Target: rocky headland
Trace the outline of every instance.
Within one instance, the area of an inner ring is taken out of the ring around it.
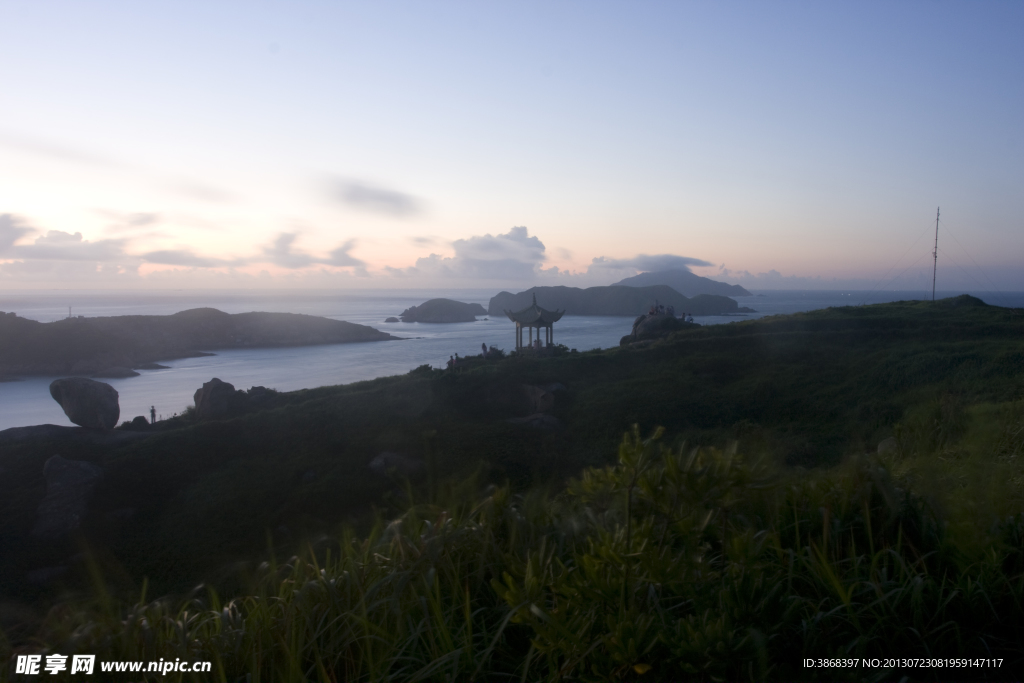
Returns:
[[[646,312],[656,301],[660,304],[674,307],[677,315],[688,313],[695,315],[725,315],[752,312],[749,308],[739,306],[736,301],[726,296],[703,294],[688,298],[667,285],[658,285],[643,287],[612,285],[585,289],[563,286],[535,287],[516,294],[501,292],[490,300],[488,310],[491,315],[499,315],[505,310],[518,311],[531,305],[534,294],[539,305],[552,310],[564,310],[567,315],[611,316],[635,316]]]
[[[298,346],[391,340],[398,338],[367,326],[302,314],[257,312],[229,314],[210,308],[199,308],[164,316],[125,316],[63,319],[48,324],[19,317],[12,313],[0,314],[0,376],[8,378],[27,375],[78,375],[100,377],[126,377],[136,374],[134,369],[153,367],[156,361],[199,356],[219,349]]]
[[[639,342],[647,342],[668,337],[675,332],[688,329],[699,329],[700,326],[694,323],[684,321],[671,315],[658,314],[652,315],[644,314],[637,317],[634,322],[630,334],[623,336],[620,341],[620,346],[626,346]]]
[[[487,315],[488,311],[479,304],[473,303],[466,303],[443,298],[429,300],[418,306],[414,306],[407,309],[400,314],[401,322],[448,323],[475,322],[477,315]]]

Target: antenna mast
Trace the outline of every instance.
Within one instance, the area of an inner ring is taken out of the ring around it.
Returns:
[[[933,302],[935,299],[935,289],[937,266],[937,245],[939,222],[939,208],[937,208],[936,221],[935,243],[933,253],[933,277],[932,300]]]

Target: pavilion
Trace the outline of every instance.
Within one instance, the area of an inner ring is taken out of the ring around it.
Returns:
[[[524,347],[522,331],[524,327],[529,328],[529,347],[533,347],[533,329],[537,328],[537,339],[540,340],[540,328],[545,329],[545,345],[550,346],[553,342],[553,323],[559,321],[566,311],[551,311],[541,308],[536,301],[536,296],[534,293],[532,305],[518,312],[504,311],[508,318],[516,323],[516,350]]]

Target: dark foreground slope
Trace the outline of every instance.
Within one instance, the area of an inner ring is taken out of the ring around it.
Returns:
[[[291,346],[390,340],[396,338],[371,327],[309,315],[259,312],[228,314],[209,307],[184,311],[168,316],[126,316],[66,319],[48,323],[42,323],[8,314],[0,316],[0,375],[61,374],[92,374],[112,367],[131,368],[157,361],[193,356],[205,351],[229,348]]]
[[[696,315],[726,315],[734,313],[751,312],[751,309],[739,307],[736,301],[726,296],[703,294],[690,298],[665,285],[656,285],[640,287],[614,285],[582,289],[564,286],[536,287],[514,294],[503,291],[489,301],[488,314],[500,316],[506,310],[519,311],[532,304],[534,295],[540,306],[550,310],[563,310],[569,315],[606,316],[634,316],[644,313],[655,303],[674,307],[677,316],[687,312]]]
[[[933,303],[913,302],[828,310],[679,332],[644,349],[626,348],[542,358],[515,356],[491,363],[472,359],[454,373],[423,368],[403,376],[275,395],[264,410],[238,413],[230,419],[194,423],[188,415],[124,439],[78,438],[85,430],[43,431],[34,439],[15,429],[0,433],[0,585],[16,593],[35,590],[26,577],[29,570],[71,563],[80,542],[40,543],[31,534],[45,490],[43,463],[54,454],[95,463],[104,470],[80,532],[132,577],[147,575],[164,588],[183,584],[264,547],[268,528],[293,539],[327,530],[341,520],[357,519],[394,489],[394,481],[369,463],[383,452],[406,456],[438,479],[483,468],[486,478],[525,486],[536,480],[556,480],[609,460],[622,433],[636,423],[646,430],[658,424],[691,443],[721,444],[735,437],[789,464],[808,467],[833,464],[849,453],[871,450],[911,413],[938,402],[1010,401],[1024,397],[1024,317],[1021,312],[986,306],[977,300],[965,297]],[[548,417],[510,423],[541,411]]]

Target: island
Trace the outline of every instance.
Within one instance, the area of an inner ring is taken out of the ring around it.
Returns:
[[[749,308],[740,307],[736,301],[726,296],[703,294],[690,298],[665,285],[639,287],[612,285],[584,289],[564,286],[535,287],[516,294],[503,291],[490,300],[488,310],[491,315],[501,314],[505,310],[520,310],[530,305],[534,295],[538,304],[546,308],[564,310],[566,315],[609,316],[634,316],[647,312],[654,303],[674,307],[677,316],[686,313],[699,316],[710,315],[726,315],[756,312]]]
[[[476,303],[466,303],[444,298],[438,298],[429,300],[418,306],[413,306],[400,313],[401,322],[448,323],[475,322],[477,315],[485,315],[489,312],[481,305]]]
[[[197,308],[165,316],[136,315],[105,317],[75,317],[44,323],[20,317],[12,313],[0,314],[0,377],[71,374],[104,377],[133,376],[135,368],[151,367],[156,361],[201,356],[218,349],[298,346],[394,340],[398,338],[368,326],[303,314],[260,312],[230,314],[211,308]]]
[[[627,278],[612,284],[635,287],[643,287],[655,285],[666,285],[687,296],[691,297],[702,294],[709,294],[735,297],[752,296],[751,292],[741,286],[728,284],[697,275],[685,269],[671,269],[662,271],[646,272]]]

